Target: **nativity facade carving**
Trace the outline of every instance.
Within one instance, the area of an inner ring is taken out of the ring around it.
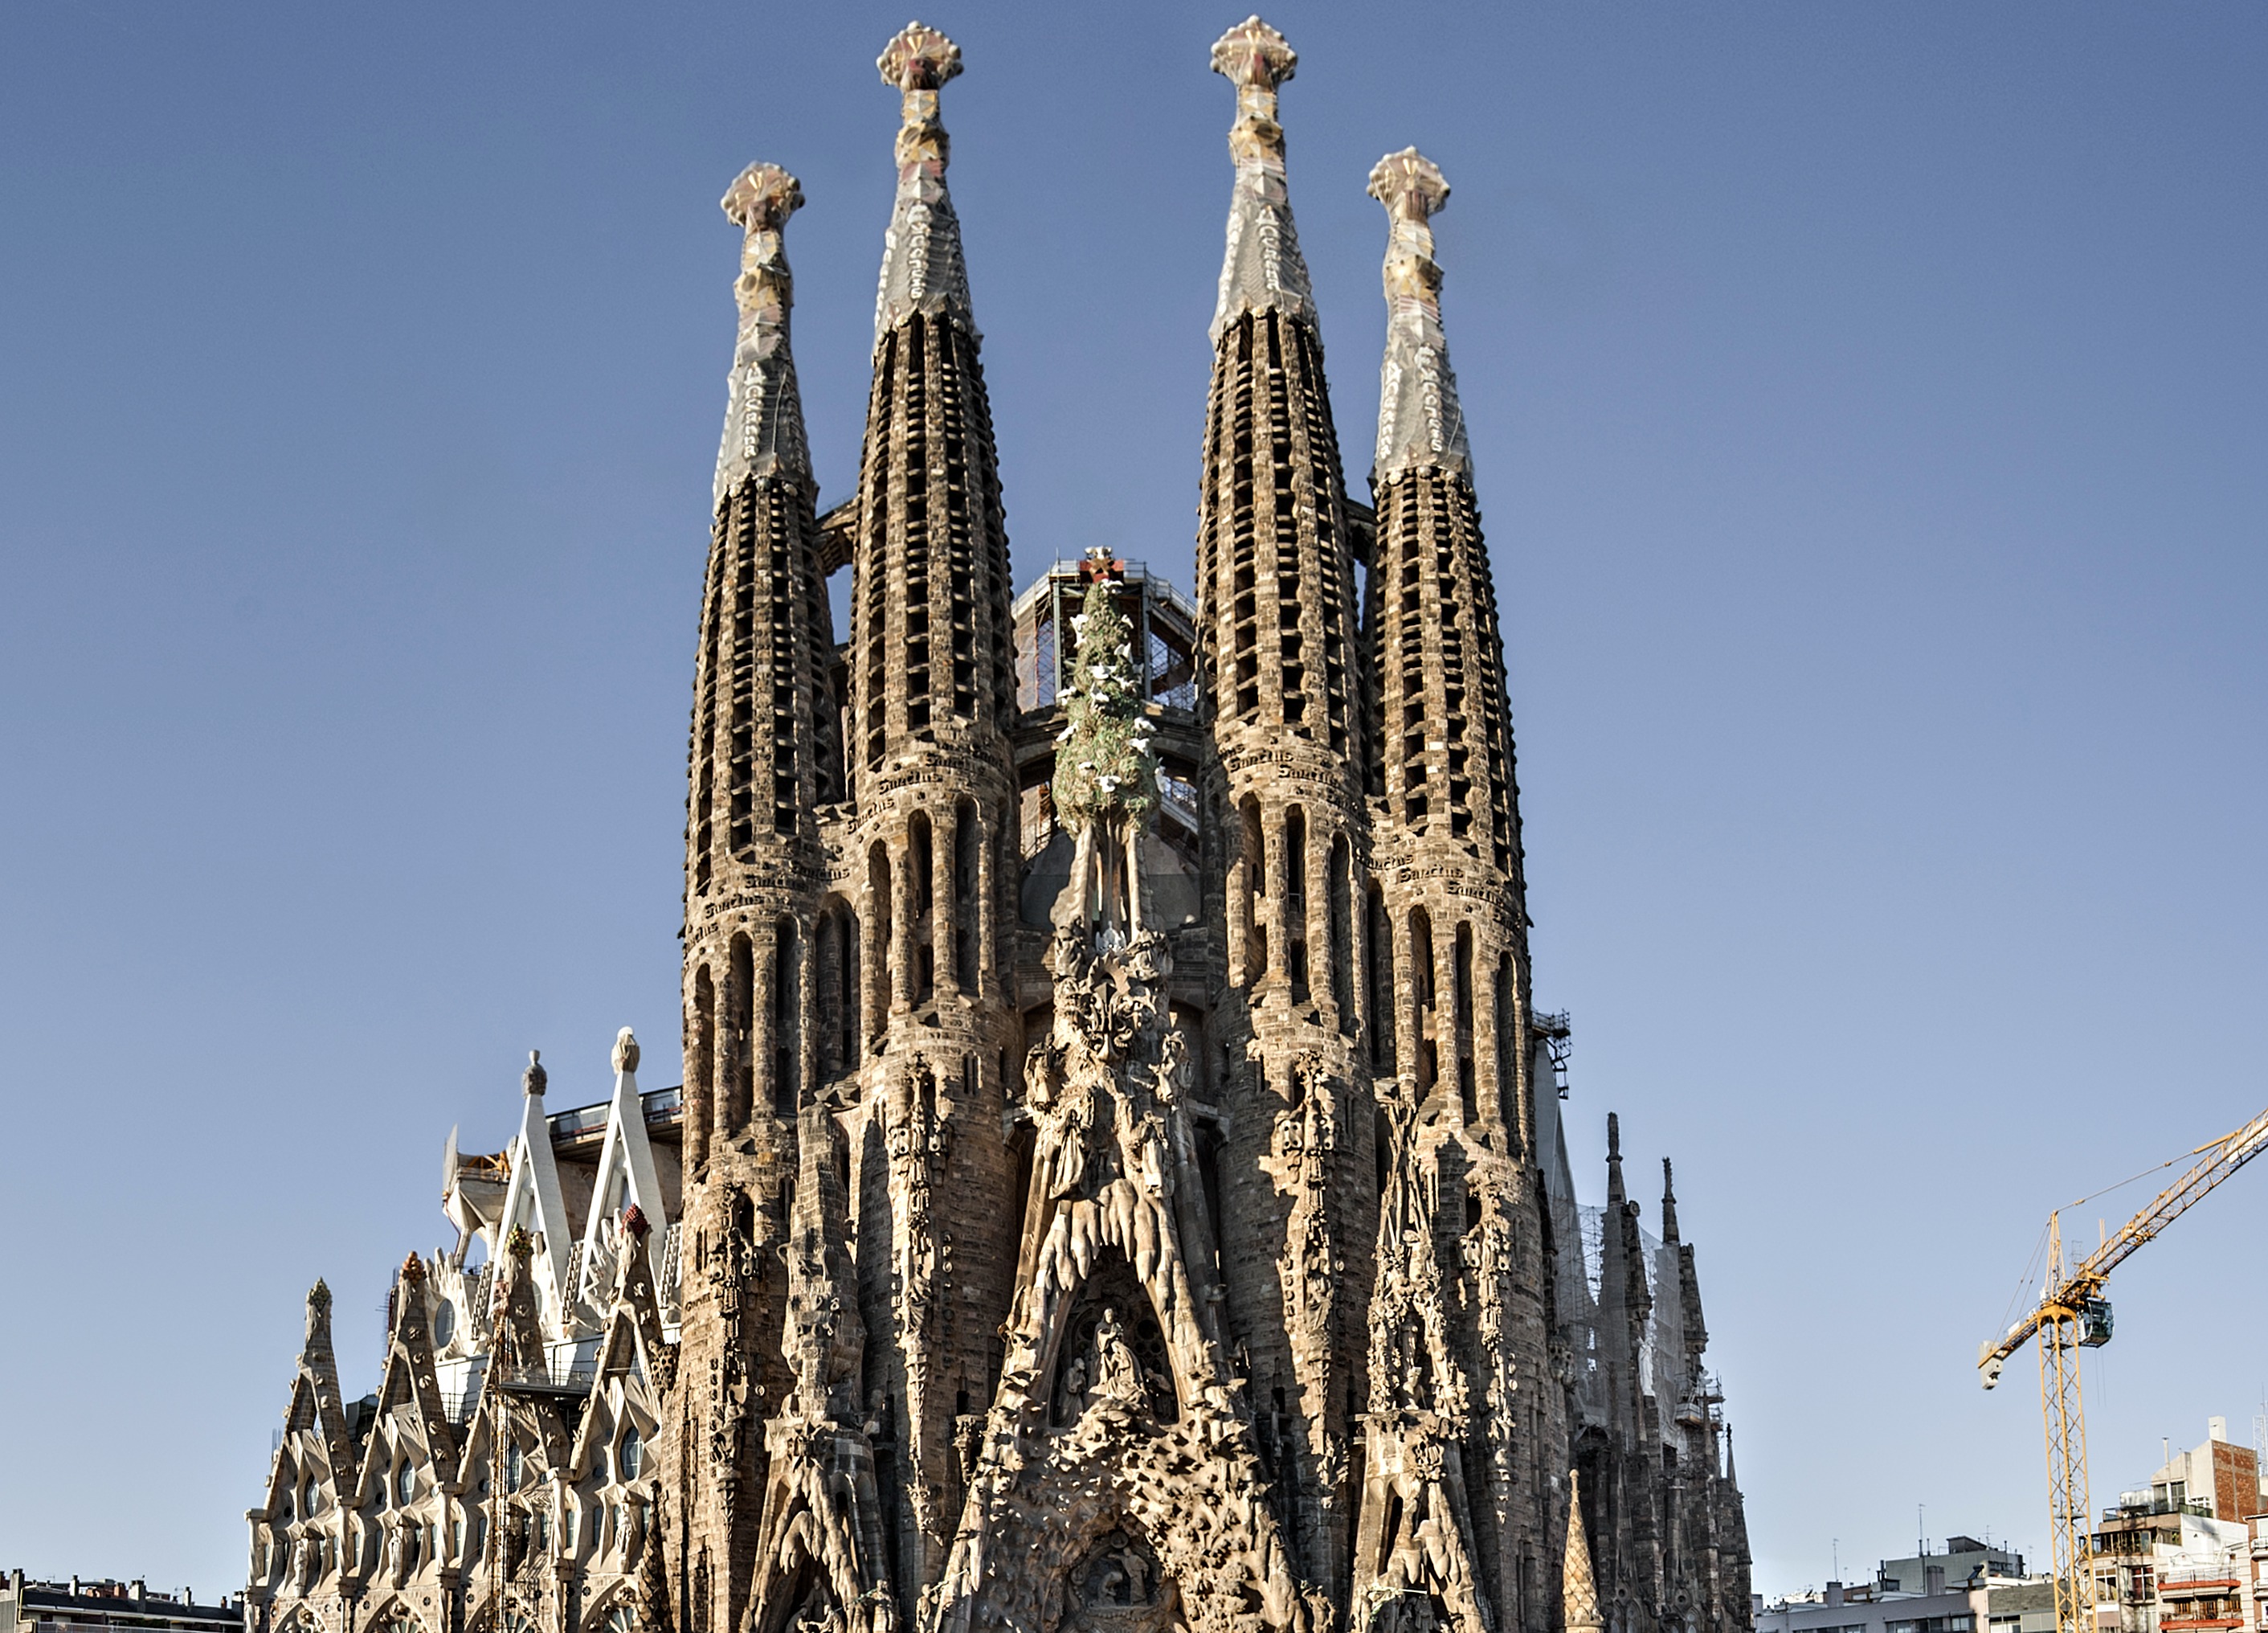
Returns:
[[[740,236],[738,318],[696,654],[686,826],[681,1088],[640,1090],[637,1040],[618,1040],[610,1097],[555,1113],[532,1058],[516,1137],[493,1156],[448,1153],[444,1206],[458,1239],[396,1275],[380,1388],[346,1400],[317,1287],[269,1488],[250,1520],[253,1633],[1102,1633],[1730,1632],[1749,1622],[1746,1532],[1694,1271],[1666,1185],[1659,1238],[1640,1229],[1612,1134],[1605,1212],[1578,1202],[1561,1125],[1566,1023],[1535,1010],[1503,646],[1429,226],[1448,188],[1414,149],[1382,159],[1368,182],[1388,214],[1381,406],[1366,505],[1346,491],[1307,266],[1292,222],[1278,96],[1297,57],[1256,18],[1212,48],[1235,93],[1227,237],[1213,321],[1193,598],[1105,550],[1071,550],[1017,595],[940,96],[962,63],[945,35],[909,25],[878,64],[901,109],[857,488],[821,509],[798,393],[785,230],[804,194],[784,170],[752,165],[723,201]],[[847,573],[849,628],[837,636],[828,587]]]

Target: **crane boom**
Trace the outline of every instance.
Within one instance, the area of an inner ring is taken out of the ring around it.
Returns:
[[[2049,1287],[2038,1302],[1996,1341],[1985,1344],[1977,1360],[1988,1390],[1997,1382],[2000,1366],[2062,1308],[2098,1295],[2112,1270],[2187,1209],[2268,1146],[2268,1108],[2239,1128],[2197,1150],[2198,1163],[2120,1227],[2120,1230],[2066,1275],[2052,1262],[2048,1270]]]
[[[2268,1146],[2268,1109],[2243,1126],[2191,1154],[2198,1159],[2183,1175],[2124,1223],[2117,1233],[2067,1271],[2064,1267],[2059,1212],[2050,1218],[2046,1282],[2037,1303],[1999,1338],[1982,1345],[1977,1363],[1986,1390],[1995,1385],[2007,1361],[2028,1341],[2037,1341],[2049,1480],[2057,1633],[2093,1633],[2096,1593],[2091,1569],[2091,1518],[2079,1350],[2107,1342],[2110,1329],[2110,1307],[2100,1295],[2112,1270]]]

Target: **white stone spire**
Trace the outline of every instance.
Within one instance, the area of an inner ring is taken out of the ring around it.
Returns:
[[[1239,115],[1228,137],[1235,174],[1217,306],[1210,332],[1216,344],[1226,327],[1245,313],[1275,309],[1313,325],[1315,316],[1308,273],[1300,252],[1288,199],[1284,131],[1276,118],[1277,86],[1293,77],[1298,57],[1280,33],[1255,16],[1228,31],[1212,46],[1211,66],[1238,86]]]
[[[741,270],[734,288],[740,314],[738,340],[728,384],[728,405],[711,502],[720,506],[731,491],[749,476],[782,475],[813,487],[808,447],[790,344],[792,277],[784,253],[783,231],[787,218],[804,203],[797,179],[775,165],[753,164],[737,178],[721,201],[725,215],[744,230]]]
[[[1439,295],[1443,274],[1434,257],[1429,217],[1443,206],[1450,192],[1439,169],[1412,147],[1382,158],[1371,173],[1367,191],[1386,207],[1392,225],[1382,275],[1389,321],[1381,373],[1380,418],[1373,480],[1378,485],[1411,467],[1426,466],[1469,475],[1469,447],[1441,321]]]
[[[915,314],[941,314],[976,335],[960,230],[945,181],[950,142],[939,117],[939,89],[962,70],[959,48],[949,37],[914,21],[892,40],[876,63],[883,81],[902,93],[902,124],[895,143],[899,181],[885,246],[877,295],[876,345],[897,325]]]

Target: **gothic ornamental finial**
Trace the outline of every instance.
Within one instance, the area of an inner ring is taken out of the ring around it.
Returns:
[[[631,1028],[625,1026],[620,1030],[612,1052],[612,1062],[617,1074],[635,1074],[640,1060],[640,1047]]]
[[[963,70],[959,46],[944,33],[914,20],[889,41],[876,62],[884,82],[909,96],[917,92],[933,92]]]
[[[1430,466],[1449,472],[1469,471],[1469,447],[1441,322],[1440,302],[1442,272],[1434,257],[1430,218],[1445,204],[1450,191],[1438,167],[1412,147],[1383,157],[1372,170],[1367,191],[1388,210],[1391,227],[1382,277],[1389,314],[1373,482],[1382,483],[1413,467]]]
[[[916,21],[893,38],[876,62],[882,81],[902,93],[902,125],[895,144],[900,180],[877,292],[876,346],[898,323],[917,314],[944,314],[974,334],[958,225],[944,182],[951,147],[939,117],[939,88],[962,71],[960,48],[945,34]]]
[[[793,297],[792,277],[783,249],[785,221],[804,202],[798,179],[777,166],[757,162],[739,174],[720,202],[724,213],[744,232],[740,270],[735,284],[740,331],[728,385],[728,408],[711,502],[721,505],[728,492],[750,476],[784,475],[812,487],[809,455],[789,339],[789,321]]]
[[[548,1082],[548,1073],[540,1061],[540,1049],[529,1051],[529,1064],[523,1075],[523,1092],[528,1096],[540,1097],[544,1093]]]
[[[1228,137],[1236,173],[1224,262],[1211,334],[1216,344],[1228,324],[1245,313],[1278,309],[1292,317],[1314,322],[1311,284],[1291,218],[1285,172],[1284,132],[1277,118],[1277,86],[1293,77],[1298,57],[1282,34],[1256,16],[1228,30],[1212,47],[1211,67],[1238,87],[1238,115]]]

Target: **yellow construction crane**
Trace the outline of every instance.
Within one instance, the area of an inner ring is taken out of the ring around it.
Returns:
[[[2079,1350],[2105,1344],[2112,1334],[2112,1312],[2102,1292],[2111,1270],[2268,1145],[2268,1109],[2245,1125],[2193,1152],[2194,1164],[2082,1261],[2066,1269],[2063,1260],[2059,1211],[2050,1219],[2045,1285],[2037,1303],[1999,1338],[1983,1344],[1977,1363],[1986,1390],[1997,1384],[2007,1360],[2028,1341],[2037,1337],[2051,1506],[2051,1533],[2058,1633],[2093,1633],[2095,1594],[2090,1562],[2091,1516]]]

